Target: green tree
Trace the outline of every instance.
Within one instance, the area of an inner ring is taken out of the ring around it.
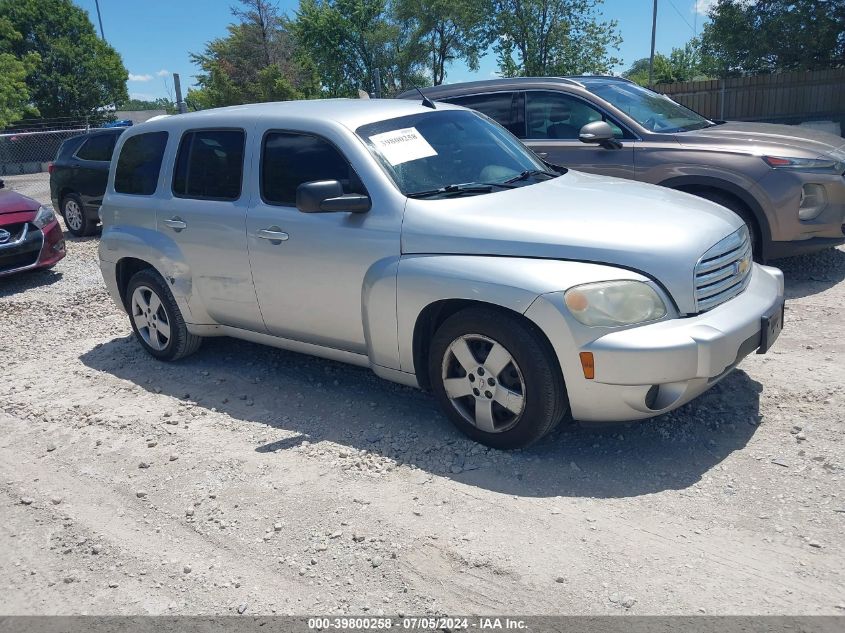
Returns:
[[[758,0],[752,3],[745,0],[719,0],[710,10],[710,21],[705,26],[702,36],[702,52],[707,70],[717,76],[800,70],[816,70],[845,65],[845,2],[841,0]]]
[[[118,53],[98,37],[86,12],[78,7],[70,0],[0,0],[0,18],[5,18],[14,30],[24,37],[5,42],[12,55],[22,61],[35,53],[41,60],[38,70],[27,75],[26,82],[32,104],[39,110],[42,117],[87,117],[94,122],[108,117],[103,107],[125,101],[128,97],[126,86],[128,74]]]
[[[319,77],[322,96],[354,96],[359,88],[374,93],[376,73],[378,69],[381,82],[380,89],[385,97],[415,85],[427,85],[429,81],[424,70],[428,50],[413,25],[397,20],[386,0],[302,0],[290,27],[303,54],[312,60]]]
[[[132,111],[155,110],[164,110],[169,114],[175,114],[177,111],[175,104],[169,99],[165,97],[161,97],[151,101],[131,98],[117,105],[117,110]]]
[[[683,47],[673,48],[669,56],[658,53],[655,54],[654,63],[654,84],[658,84],[699,80],[709,78],[702,67],[700,51],[700,42],[694,38]],[[649,78],[649,58],[643,58],[634,62],[630,68],[624,72],[623,76],[643,86],[648,86]]]
[[[470,70],[477,71],[480,59],[495,38],[489,24],[490,16],[492,12],[493,0],[395,0],[393,7],[396,17],[399,21],[411,24],[413,29],[412,38],[425,44],[429,57],[433,85],[441,85],[445,79],[447,65],[458,60],[464,61]]]
[[[305,98],[316,95],[317,84],[313,68],[298,55],[293,37],[275,5],[267,0],[240,0],[242,5],[232,8],[232,13],[239,21],[228,26],[228,36],[209,42],[202,53],[191,54],[191,60],[202,69],[196,77],[199,88],[190,90],[185,98],[190,109],[199,109],[254,102],[276,101]]]
[[[499,39],[494,48],[498,57],[499,70],[505,76],[538,76],[605,73],[621,61],[611,52],[617,50],[622,40],[618,33],[616,21],[600,21],[597,9],[603,0],[495,0],[494,27]]]
[[[38,111],[30,102],[30,94],[26,83],[27,77],[33,73],[40,62],[40,58],[37,53],[29,53],[21,59],[11,52],[12,42],[19,42],[23,36],[13,28],[11,23],[6,17],[0,17],[0,130],[12,123],[26,116],[38,116]]]

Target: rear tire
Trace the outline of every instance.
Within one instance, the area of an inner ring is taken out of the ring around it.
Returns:
[[[87,217],[83,204],[79,196],[75,194],[68,194],[62,199],[61,206],[61,213],[64,219],[66,227],[70,233],[77,237],[83,237],[88,236],[94,233],[96,229],[96,222]]]
[[[513,449],[528,446],[546,435],[561,421],[567,410],[567,399],[563,379],[551,347],[541,334],[521,317],[493,308],[471,307],[452,315],[437,330],[432,339],[429,352],[429,377],[435,396],[444,412],[457,428],[474,440],[497,449]]]
[[[196,352],[202,342],[202,337],[191,334],[188,330],[174,297],[163,278],[154,269],[143,269],[132,276],[127,287],[126,296],[126,303],[131,325],[136,337],[148,353],[160,360],[171,361],[178,360]]]

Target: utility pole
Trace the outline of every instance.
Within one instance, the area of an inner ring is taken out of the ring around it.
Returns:
[[[175,96],[176,94],[176,105],[178,113],[182,114],[187,112],[187,107],[185,103],[182,98],[181,88],[180,77],[178,73],[173,73]]]
[[[101,14],[98,0],[95,0],[96,10],[97,10],[98,20],[101,34],[101,38],[104,42],[105,40],[103,28]]]
[[[373,72],[374,92],[375,98],[380,99],[382,95],[380,68],[374,68]]]
[[[654,65],[655,49],[656,27],[658,4],[658,0],[654,0],[653,5],[653,20],[652,25],[651,48],[649,67],[649,89],[654,85]]]

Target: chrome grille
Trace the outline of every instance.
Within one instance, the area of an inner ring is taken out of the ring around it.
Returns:
[[[699,313],[709,310],[740,294],[747,286],[750,280],[752,268],[752,253],[748,230],[744,227],[718,243],[706,252],[697,263],[695,271],[696,307]]]

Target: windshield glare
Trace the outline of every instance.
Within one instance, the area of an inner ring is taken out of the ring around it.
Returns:
[[[670,133],[696,130],[713,126],[712,122],[665,96],[634,84],[619,82],[590,83],[586,85],[587,89],[624,112],[648,130],[660,133]]]
[[[537,157],[512,135],[497,124],[480,114],[459,110],[441,110],[382,121],[360,127],[356,132],[382,164],[404,195],[441,189],[450,185],[474,183],[503,183],[526,171],[540,171],[548,169]],[[532,184],[531,180],[519,184]]]

